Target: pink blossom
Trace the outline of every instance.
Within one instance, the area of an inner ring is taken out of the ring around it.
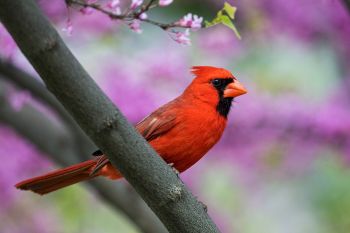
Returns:
[[[191,45],[191,41],[189,37],[190,34],[189,29],[187,29],[183,32],[179,32],[181,31],[175,32],[175,37],[173,37],[174,40],[180,44],[187,45]]]
[[[202,25],[203,17],[200,17],[196,15],[191,15],[193,14],[189,13],[186,15],[177,22],[176,24],[183,27],[188,27],[193,29],[197,29],[202,27]]]
[[[137,33],[142,33],[142,31],[140,27],[140,21],[138,20],[133,20],[132,23],[129,24],[129,26],[131,30]]]
[[[121,14],[120,1],[121,0],[112,0],[108,2],[106,6],[107,6],[107,8],[111,9],[113,13],[118,14],[116,15],[120,15]]]
[[[72,36],[73,26],[72,22],[69,20],[66,22],[66,25],[63,29],[62,27],[62,31],[66,33],[68,37],[69,36]]]
[[[120,2],[120,0],[112,0],[108,2],[106,6],[111,9],[114,9],[119,6]]]
[[[84,7],[79,10],[82,14],[87,15],[91,15],[93,13],[93,9],[90,7]]]
[[[138,7],[143,3],[143,0],[132,0],[131,7],[130,5],[131,10],[134,10]]]
[[[192,23],[191,28],[196,29],[198,29],[202,27],[202,25],[203,17],[200,17],[196,15],[193,15],[193,19]]]
[[[193,14],[189,13],[186,15],[177,22],[178,25],[185,27],[190,27],[192,23],[192,15]]]
[[[115,14],[120,15],[121,15],[121,8],[120,7],[116,7],[114,11]]]
[[[146,20],[148,16],[147,15],[144,11],[143,13],[139,15],[139,19],[144,20],[145,18]]]
[[[159,6],[163,7],[166,6],[170,5],[173,1],[174,0],[159,0]]]

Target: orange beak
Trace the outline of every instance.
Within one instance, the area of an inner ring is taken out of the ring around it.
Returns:
[[[224,91],[224,97],[236,97],[247,93],[247,91],[242,84],[235,79],[233,83],[228,84]]]

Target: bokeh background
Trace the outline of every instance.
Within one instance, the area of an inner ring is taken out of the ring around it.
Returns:
[[[350,11],[341,0],[260,0],[228,1],[238,8],[235,22],[242,37],[241,41],[227,28],[220,26],[200,30],[191,34],[192,46],[184,46],[176,43],[163,31],[153,26],[142,24],[143,34],[135,34],[124,25],[96,12],[90,15],[84,15],[74,10],[69,11],[73,27],[72,37],[62,31],[67,21],[67,11],[63,0],[40,0],[40,4],[66,42],[83,65],[131,122],[135,123],[160,105],[179,95],[192,79],[189,69],[193,65],[213,65],[230,69],[247,88],[250,93],[236,99],[230,114],[228,126],[221,141],[197,164],[180,176],[196,196],[208,206],[209,213],[224,233],[350,233],[350,15]],[[17,181],[48,171],[57,166],[28,141],[6,125],[0,122],[0,233],[34,232],[38,233],[103,232],[135,233],[139,230],[122,214],[105,205],[84,185],[76,185],[44,197],[17,191],[13,186]],[[211,19],[222,6],[224,1],[176,1],[168,7],[152,10],[148,16],[163,22],[170,22],[178,19],[189,12]],[[35,76],[35,73],[1,25],[0,27],[0,56],[11,61]],[[12,87],[7,90],[9,99],[15,109],[35,101],[29,94]]]

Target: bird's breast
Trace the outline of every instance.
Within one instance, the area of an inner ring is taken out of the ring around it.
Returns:
[[[214,112],[190,110],[181,114],[177,118],[176,126],[172,128],[169,132],[155,139],[150,142],[151,146],[160,154],[167,163],[173,163],[176,169],[181,172],[189,168],[207,153],[209,149],[213,147],[221,137],[226,125],[226,119]]]

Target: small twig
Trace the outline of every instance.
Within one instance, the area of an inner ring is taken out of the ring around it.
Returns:
[[[138,16],[143,13],[148,11],[151,7],[155,0],[150,0],[148,3],[148,4],[142,6],[141,9],[141,10],[138,14]],[[152,8],[157,6],[157,4],[154,4]]]
[[[139,11],[133,12],[127,11],[126,13],[122,14],[117,14],[104,8],[99,4],[95,3],[90,3],[84,2],[77,0],[66,0],[66,2],[68,6],[75,5],[85,7],[89,7],[107,15],[108,16],[112,19],[117,19],[125,21],[131,21],[136,19],[159,27],[164,30],[166,30],[170,28],[192,28],[189,26],[183,26],[177,23],[177,21],[171,22],[173,23],[167,23],[169,24],[159,22],[149,19],[142,19],[141,20],[140,15],[157,6],[157,4],[153,4],[155,0],[151,0],[145,5],[143,5]]]
[[[183,28],[189,28],[191,27],[186,27],[180,26],[175,22],[167,24],[158,22],[148,19],[144,19],[141,21],[146,22],[152,24],[161,28],[164,30],[168,30],[170,28],[180,27]]]
[[[84,7],[89,7],[101,12],[109,16],[110,18],[115,19],[126,19],[127,17],[127,15],[121,14],[123,15],[118,15],[101,7],[101,5],[95,3],[91,3],[83,2],[75,0],[66,0],[67,6],[76,5]]]

